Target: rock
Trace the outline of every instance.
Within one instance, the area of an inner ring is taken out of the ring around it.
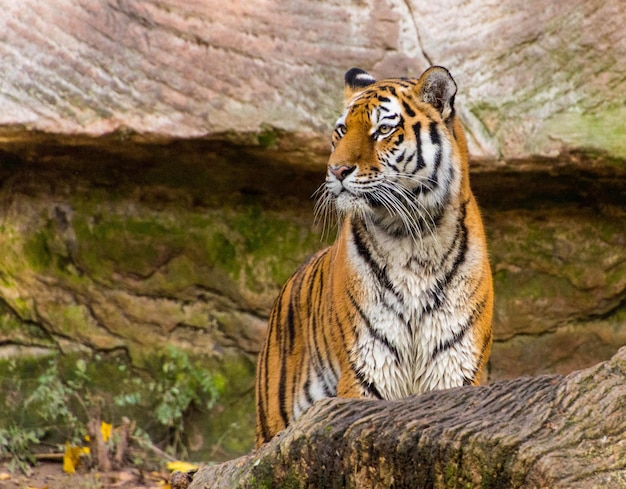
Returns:
[[[195,137],[227,131],[258,132],[267,127],[309,134],[325,139],[339,111],[343,72],[355,65],[369,70],[377,77],[418,76],[430,63],[448,66],[459,84],[458,109],[468,128],[474,156],[511,159],[539,154],[554,155],[571,148],[595,148],[614,156],[626,157],[623,93],[626,89],[625,69],[617,60],[626,58],[626,40],[621,32],[626,16],[619,0],[594,0],[547,6],[540,0],[527,1],[522,8],[513,0],[493,4],[480,0],[431,4],[417,1],[352,2],[261,1],[227,4],[213,0],[192,4],[182,1],[160,2],[36,0],[0,0],[0,58],[4,67],[0,97],[0,126],[59,133],[101,135],[117,130],[174,137]]]

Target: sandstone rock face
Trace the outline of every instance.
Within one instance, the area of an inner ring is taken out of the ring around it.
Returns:
[[[0,357],[35,356],[60,352],[119,352],[138,368],[167,343],[190,353],[231,375],[229,389],[208,423],[219,424],[222,414],[247,409],[239,423],[242,439],[252,425],[254,360],[264,334],[267,315],[282,283],[305,258],[334,238],[313,225],[312,193],[322,183],[328,151],[328,133],[340,109],[344,71],[352,66],[364,67],[378,77],[419,74],[432,63],[449,67],[459,86],[456,106],[468,129],[474,162],[472,182],[485,218],[496,291],[491,380],[527,374],[566,373],[609,358],[626,340],[626,130],[623,97],[626,87],[626,38],[620,33],[626,17],[619,0],[559,2],[497,2],[354,1],[254,0],[248,2],[84,0],[0,0],[0,346]],[[220,427],[206,437],[222,437]]]
[[[620,0],[580,0],[547,4],[543,0],[490,2],[484,0],[429,2],[417,0],[352,1],[254,0],[249,2],[85,0],[0,0],[0,57],[3,73],[0,88],[0,125],[16,125],[56,133],[81,133],[100,135],[123,127],[138,132],[184,137],[198,136],[225,131],[257,131],[266,126],[324,135],[337,116],[343,73],[352,66],[364,67],[377,76],[417,76],[430,64],[444,65],[452,71],[460,87],[458,106],[471,135],[472,152],[477,156],[513,158],[537,154],[556,154],[567,148],[593,147],[621,157],[626,156],[623,94],[626,89],[625,69],[620,60],[626,59],[626,37],[621,34],[626,15]]]

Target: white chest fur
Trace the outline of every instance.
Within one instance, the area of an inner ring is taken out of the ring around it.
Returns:
[[[466,330],[471,312],[467,306],[469,289],[475,281],[471,278],[472,262],[479,254],[466,239],[462,250],[457,235],[451,231],[446,235],[430,236],[417,243],[409,238],[399,242],[379,237],[369,242],[368,255],[355,247],[351,256],[362,286],[362,294],[356,347],[352,353],[351,358],[360,375],[374,386],[376,392],[384,399],[395,399],[430,390],[461,386],[471,376],[475,361],[475,348],[471,331]],[[460,253],[464,254],[462,264],[458,258]]]

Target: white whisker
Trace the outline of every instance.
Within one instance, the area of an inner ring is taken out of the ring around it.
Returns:
[[[436,224],[431,212],[416,198],[414,192],[403,183],[395,182],[385,180],[379,183],[378,189],[369,190],[373,196],[373,200],[377,201],[388,211],[390,215],[396,216],[400,219],[405,230],[415,243],[419,242],[423,242],[424,231],[434,239],[438,245],[438,240],[435,232]]]
[[[312,197],[315,198],[314,217],[314,225],[319,226],[321,225],[322,232],[320,238],[323,242],[330,234],[330,229],[340,222],[340,216],[336,216],[337,218],[333,220],[333,211],[335,210],[333,197],[329,190],[327,189],[326,184],[322,184],[313,194]]]
[[[396,189],[387,182],[383,182],[376,194],[376,200],[392,215],[397,215],[400,219],[406,231],[416,243],[418,237],[421,242],[421,234],[419,231],[419,226],[414,216],[415,212],[410,212],[416,209],[414,203],[408,200],[399,198],[396,194]]]

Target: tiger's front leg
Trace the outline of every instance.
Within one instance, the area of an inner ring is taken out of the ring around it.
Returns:
[[[350,398],[359,398],[368,397],[364,395],[364,391],[353,370],[347,365],[342,371],[337,387],[337,397]]]

